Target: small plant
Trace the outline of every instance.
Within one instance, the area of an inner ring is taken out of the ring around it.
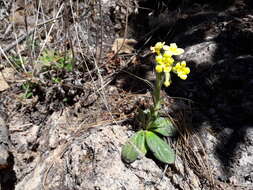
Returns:
[[[52,77],[52,82],[57,84],[61,83],[61,79],[58,77]]]
[[[73,66],[74,60],[72,55],[68,52],[66,52],[63,54],[59,52],[52,50],[46,50],[42,52],[42,53],[38,58],[37,62],[36,62],[39,73],[42,74],[43,78],[49,80],[53,83],[56,84],[60,84],[67,75],[68,72],[72,72],[73,70]]]
[[[34,89],[35,89],[37,84],[29,81],[26,81],[26,82],[21,85],[23,86],[21,86],[24,91],[24,94],[21,96],[25,99],[28,99],[33,97],[34,93]]]
[[[143,110],[139,110],[139,115],[138,113],[137,119],[143,129],[139,131],[131,137],[127,143],[123,146],[122,153],[122,158],[125,162],[130,163],[134,162],[138,158],[144,157],[149,149],[157,159],[162,162],[167,164],[171,164],[175,162],[176,155],[174,151],[167,142],[162,139],[162,137],[171,137],[175,134],[176,130],[172,123],[170,119],[160,116],[160,111],[163,100],[161,97],[161,89],[162,85],[168,87],[171,83],[171,71],[178,75],[181,79],[185,80],[190,72],[190,69],[186,65],[185,61],[175,63],[173,56],[176,56],[181,54],[185,51],[177,46],[174,42],[169,45],[165,45],[165,42],[159,42],[153,47],[151,47],[151,51],[156,54],[155,58],[156,66],[155,68],[156,72],[156,79],[152,94],[153,101],[153,105],[149,109]]]
[[[72,58],[73,57],[68,54],[64,55],[60,55],[60,54],[52,50],[47,50],[42,53],[42,54],[38,59],[38,63],[42,64],[44,68],[44,70],[48,70],[52,69],[57,71],[60,70],[64,69],[65,70],[68,72],[71,72],[73,69]]]
[[[14,64],[13,65],[17,71],[25,71],[25,64],[27,63],[27,59],[24,57],[17,56],[14,56],[10,57],[10,61]]]

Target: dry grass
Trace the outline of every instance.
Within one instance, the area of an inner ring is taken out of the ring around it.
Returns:
[[[91,81],[93,85],[93,90],[97,95],[101,96],[108,111],[110,110],[104,89],[111,81],[112,77],[108,78],[103,72],[103,67],[109,62],[116,57],[121,48],[121,46],[111,59],[106,61],[106,54],[109,49],[104,45],[112,40],[105,37],[109,34],[104,32],[106,26],[108,21],[104,18],[109,16],[104,7],[101,0],[75,1],[71,0],[65,1],[56,0],[56,1],[49,0],[45,1],[40,0],[35,2],[26,0],[21,0],[13,3],[9,16],[4,19],[7,24],[5,25],[6,29],[4,37],[9,36],[8,41],[6,38],[0,39],[3,43],[0,47],[1,64],[5,67],[11,66],[19,75],[22,81],[35,81],[42,85],[52,83],[49,76],[49,80],[44,79],[40,58],[42,57],[45,50],[52,50],[59,53],[62,57],[66,57],[69,53],[74,58],[72,63],[74,68],[72,73],[67,73],[63,76],[61,76],[63,80],[62,85],[69,86],[72,88],[82,88],[82,85],[75,85],[72,78],[72,83],[64,83],[74,75],[83,75],[83,80]],[[120,2],[126,10],[124,40],[127,34],[128,16],[128,9],[129,1],[124,3]],[[19,66],[12,58],[14,57],[20,61]],[[55,72],[52,68],[45,73]],[[77,77],[81,80],[82,76]],[[82,73],[78,73],[80,70]],[[50,86],[44,86],[47,88]]]
[[[201,183],[203,183],[208,189],[212,190],[214,189],[221,190],[224,189],[220,186],[218,181],[214,178],[214,174],[210,166],[211,166],[208,158],[208,154],[206,153],[204,145],[201,139],[200,131],[198,131],[202,129],[192,129],[192,117],[191,119],[192,112],[192,102],[189,100],[182,100],[188,104],[184,109],[175,114],[173,119],[178,129],[179,133],[179,137],[176,144],[177,155],[182,159],[184,168],[189,168],[193,171],[195,175],[197,175]]]

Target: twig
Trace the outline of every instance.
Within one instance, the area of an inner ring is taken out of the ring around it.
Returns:
[[[126,7],[126,13],[125,24],[126,22],[125,27],[123,39],[123,43],[122,41],[121,45],[114,54],[111,58],[104,63],[98,66],[98,68],[100,68],[106,65],[112,60],[116,57],[122,48],[125,42],[126,36],[127,36],[128,28],[128,18],[129,14],[128,10],[129,6],[129,0],[127,1],[127,5],[125,5]],[[95,69],[90,70],[90,73],[88,74],[91,74],[97,70],[97,68],[93,68]],[[100,51],[102,51],[101,48]]]
[[[20,37],[12,43],[6,47],[1,50],[6,53],[7,52],[11,50],[13,48],[18,44],[20,43],[32,34],[34,33],[37,28],[36,27],[49,23],[58,19],[62,17],[61,16],[51,19],[48,20],[42,23],[40,23],[33,29],[24,35]],[[1,57],[3,55],[1,54],[0,54]]]
[[[18,72],[14,65],[12,63],[9,59],[5,53],[5,51],[2,49],[2,47],[0,46],[0,51],[11,66],[15,70],[15,72]],[[0,57],[2,57],[0,56]],[[1,54],[0,54],[1,55]]]
[[[3,52],[7,52],[11,50],[13,48],[18,44],[20,43],[33,33],[35,30],[36,29],[33,29],[26,34],[20,37],[15,41],[5,48],[4,47]],[[1,53],[0,56],[2,55]]]
[[[53,28],[55,24],[55,21],[50,28],[45,40],[43,44],[42,45],[41,49],[39,53],[39,57],[40,56],[44,49],[46,45],[46,43],[47,43]],[[63,8],[64,4],[61,4],[61,5],[55,17],[55,19],[58,18],[59,15]]]

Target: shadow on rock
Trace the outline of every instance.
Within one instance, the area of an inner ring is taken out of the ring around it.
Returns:
[[[10,154],[8,159],[8,163],[10,163],[10,166],[6,168],[0,169],[0,184],[1,190],[14,190],[15,188],[16,180],[17,180],[15,171],[13,169],[14,162],[14,158],[12,154]]]
[[[246,160],[251,157],[243,154],[248,151],[244,146],[251,146],[249,142],[253,143],[249,135],[252,131],[253,95],[252,89],[253,57],[252,45],[253,40],[252,19],[252,11],[250,11],[250,1],[223,1],[225,6],[214,3],[217,1],[205,5],[198,3],[192,5],[186,2],[180,14],[176,11],[168,13],[169,8],[158,9],[155,6],[152,11],[145,10],[140,14],[146,14],[150,18],[145,20],[145,26],[142,28],[149,31],[146,36],[140,36],[140,43],[144,42],[149,46],[158,41],[175,42],[181,47],[185,47],[185,53],[179,58],[187,61],[191,69],[191,73],[186,81],[182,81],[176,78],[172,78],[173,83],[169,89],[166,89],[168,95],[192,100],[194,102],[192,110],[193,112],[193,127],[197,131],[202,129],[202,123],[207,121],[210,123],[209,129],[216,133],[216,141],[213,154],[215,154],[220,163],[224,173],[228,178],[236,174],[236,170],[238,171],[241,179],[245,178],[243,171],[243,162],[248,163]],[[137,23],[134,29],[137,30],[141,27]],[[245,172],[253,164],[249,164],[245,169]],[[141,33],[136,31],[137,36]]]
[[[145,64],[138,64],[126,69],[123,69],[115,78],[113,82],[112,80],[112,84],[116,85],[117,87],[129,92],[136,93],[145,93],[150,89],[152,84],[148,81],[153,81],[155,80],[154,76],[152,72],[152,66]]]

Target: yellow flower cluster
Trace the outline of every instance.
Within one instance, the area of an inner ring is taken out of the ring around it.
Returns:
[[[151,47],[151,51],[154,53],[156,53],[156,55],[155,59],[157,64],[155,70],[159,73],[164,72],[165,76],[165,79],[164,84],[166,87],[170,85],[171,84],[170,73],[172,71],[176,73],[181,79],[185,80],[190,72],[190,70],[187,66],[186,68],[186,62],[184,61],[174,64],[174,60],[172,56],[177,55],[184,53],[184,51],[182,48],[178,48],[176,44],[177,43],[172,43],[168,46],[169,45],[165,45],[165,42],[157,42],[154,47]]]
[[[176,72],[179,77],[184,80],[187,78],[187,74],[191,73],[190,72],[190,70],[187,66],[186,68],[186,62],[184,61],[180,62],[182,63],[178,63],[173,67],[173,71]]]

